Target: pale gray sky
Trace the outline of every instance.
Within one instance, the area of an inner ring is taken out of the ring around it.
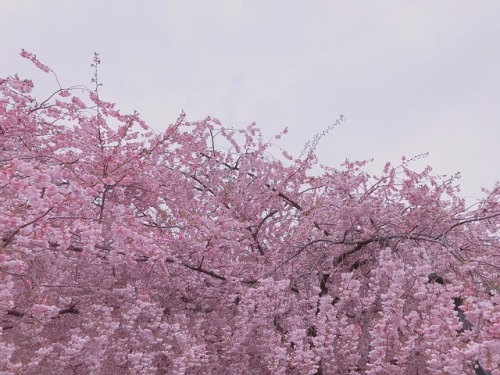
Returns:
[[[463,195],[481,196],[480,186],[491,188],[499,177],[500,139],[500,2],[495,0],[390,1],[204,0],[155,1],[97,0],[0,0],[0,77],[16,73],[33,80],[47,92],[56,87],[54,80],[38,71],[18,55],[21,48],[34,53],[55,71],[63,85],[90,84],[92,72],[89,66],[95,50],[101,55],[100,78],[104,85],[101,92],[105,99],[116,103],[124,112],[136,109],[152,127],[160,130],[184,110],[192,122],[210,115],[220,119],[226,125],[244,127],[255,120],[267,138],[288,126],[290,132],[280,145],[298,156],[305,142],[334,122],[342,113],[347,120],[320,143],[319,155],[323,164],[335,166],[345,159],[375,158],[371,171],[378,171],[387,160],[397,164],[402,155],[411,156],[425,152],[431,153],[423,164],[431,164],[436,174],[452,174],[460,170]]]

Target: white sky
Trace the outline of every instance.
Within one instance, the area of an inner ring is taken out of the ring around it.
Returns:
[[[114,102],[124,111],[138,110],[151,127],[159,130],[176,119],[182,109],[192,122],[210,115],[218,118],[226,125],[241,128],[255,121],[268,138],[287,126],[291,130],[280,146],[298,156],[305,142],[326,128],[342,114],[348,119],[320,143],[319,154],[322,164],[336,166],[346,158],[353,160],[375,158],[371,171],[379,171],[387,160],[398,164],[400,157],[431,152],[423,164],[430,164],[437,174],[451,174],[460,171],[463,196],[481,196],[480,187],[491,188],[499,178],[500,144],[500,1],[420,0],[335,1],[303,0],[224,0],[135,1],[97,0],[0,0],[0,78],[18,72],[23,78],[31,78],[48,92],[56,87],[53,78],[40,72],[18,54],[21,48],[34,53],[57,73],[62,85],[90,84],[93,52],[100,52],[100,77],[104,99]]]

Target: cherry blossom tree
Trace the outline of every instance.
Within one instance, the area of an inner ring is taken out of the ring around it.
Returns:
[[[215,117],[189,123],[184,113],[162,132],[152,130],[137,114],[124,114],[99,96],[98,55],[94,56],[94,88],[63,87],[41,102],[32,96],[33,83],[16,75],[0,80],[0,373],[5,374],[317,374],[500,374],[500,184],[496,184],[481,201],[467,208],[454,178],[433,176],[429,167],[419,172],[411,170],[411,160],[403,158],[400,165],[388,165],[375,176],[362,169],[369,161],[347,161],[337,168],[322,167],[320,174],[311,172],[318,162],[314,152],[323,133],[307,144],[301,157],[292,157],[274,145],[284,132],[266,141],[254,124],[243,130],[227,129]],[[47,73],[53,72],[30,53],[21,54]]]

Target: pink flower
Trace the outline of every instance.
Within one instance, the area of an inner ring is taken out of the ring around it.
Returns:
[[[59,95],[63,97],[67,97],[71,95],[69,91],[69,90],[66,89],[64,90],[59,91]]]
[[[29,60],[36,66],[41,70],[47,73],[50,72],[50,69],[39,61],[36,57],[36,55],[26,52],[23,48],[20,54],[20,56]]]
[[[41,304],[34,304],[31,309],[31,312],[33,316],[37,319],[43,319],[53,315],[55,308],[56,307],[52,306]]]

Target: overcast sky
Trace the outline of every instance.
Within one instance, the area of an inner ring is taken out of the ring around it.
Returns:
[[[62,85],[90,84],[93,52],[100,52],[100,80],[104,84],[101,94],[124,111],[138,110],[151,127],[160,130],[175,120],[182,109],[193,122],[209,115],[219,118],[225,125],[241,128],[255,121],[268,138],[287,126],[290,132],[280,145],[298,156],[305,142],[329,126],[342,114],[348,120],[321,141],[318,154],[323,165],[336,166],[346,158],[353,160],[375,158],[371,171],[378,171],[387,160],[397,164],[402,155],[411,156],[426,152],[430,153],[424,164],[432,165],[436,174],[462,173],[461,183],[464,196],[481,196],[480,187],[492,188],[500,173],[500,1],[434,1],[395,1],[237,0],[121,1],[111,0],[0,0],[0,77],[18,73],[48,91],[57,87],[52,77],[43,74],[18,55],[22,48],[34,53],[57,73]]]

